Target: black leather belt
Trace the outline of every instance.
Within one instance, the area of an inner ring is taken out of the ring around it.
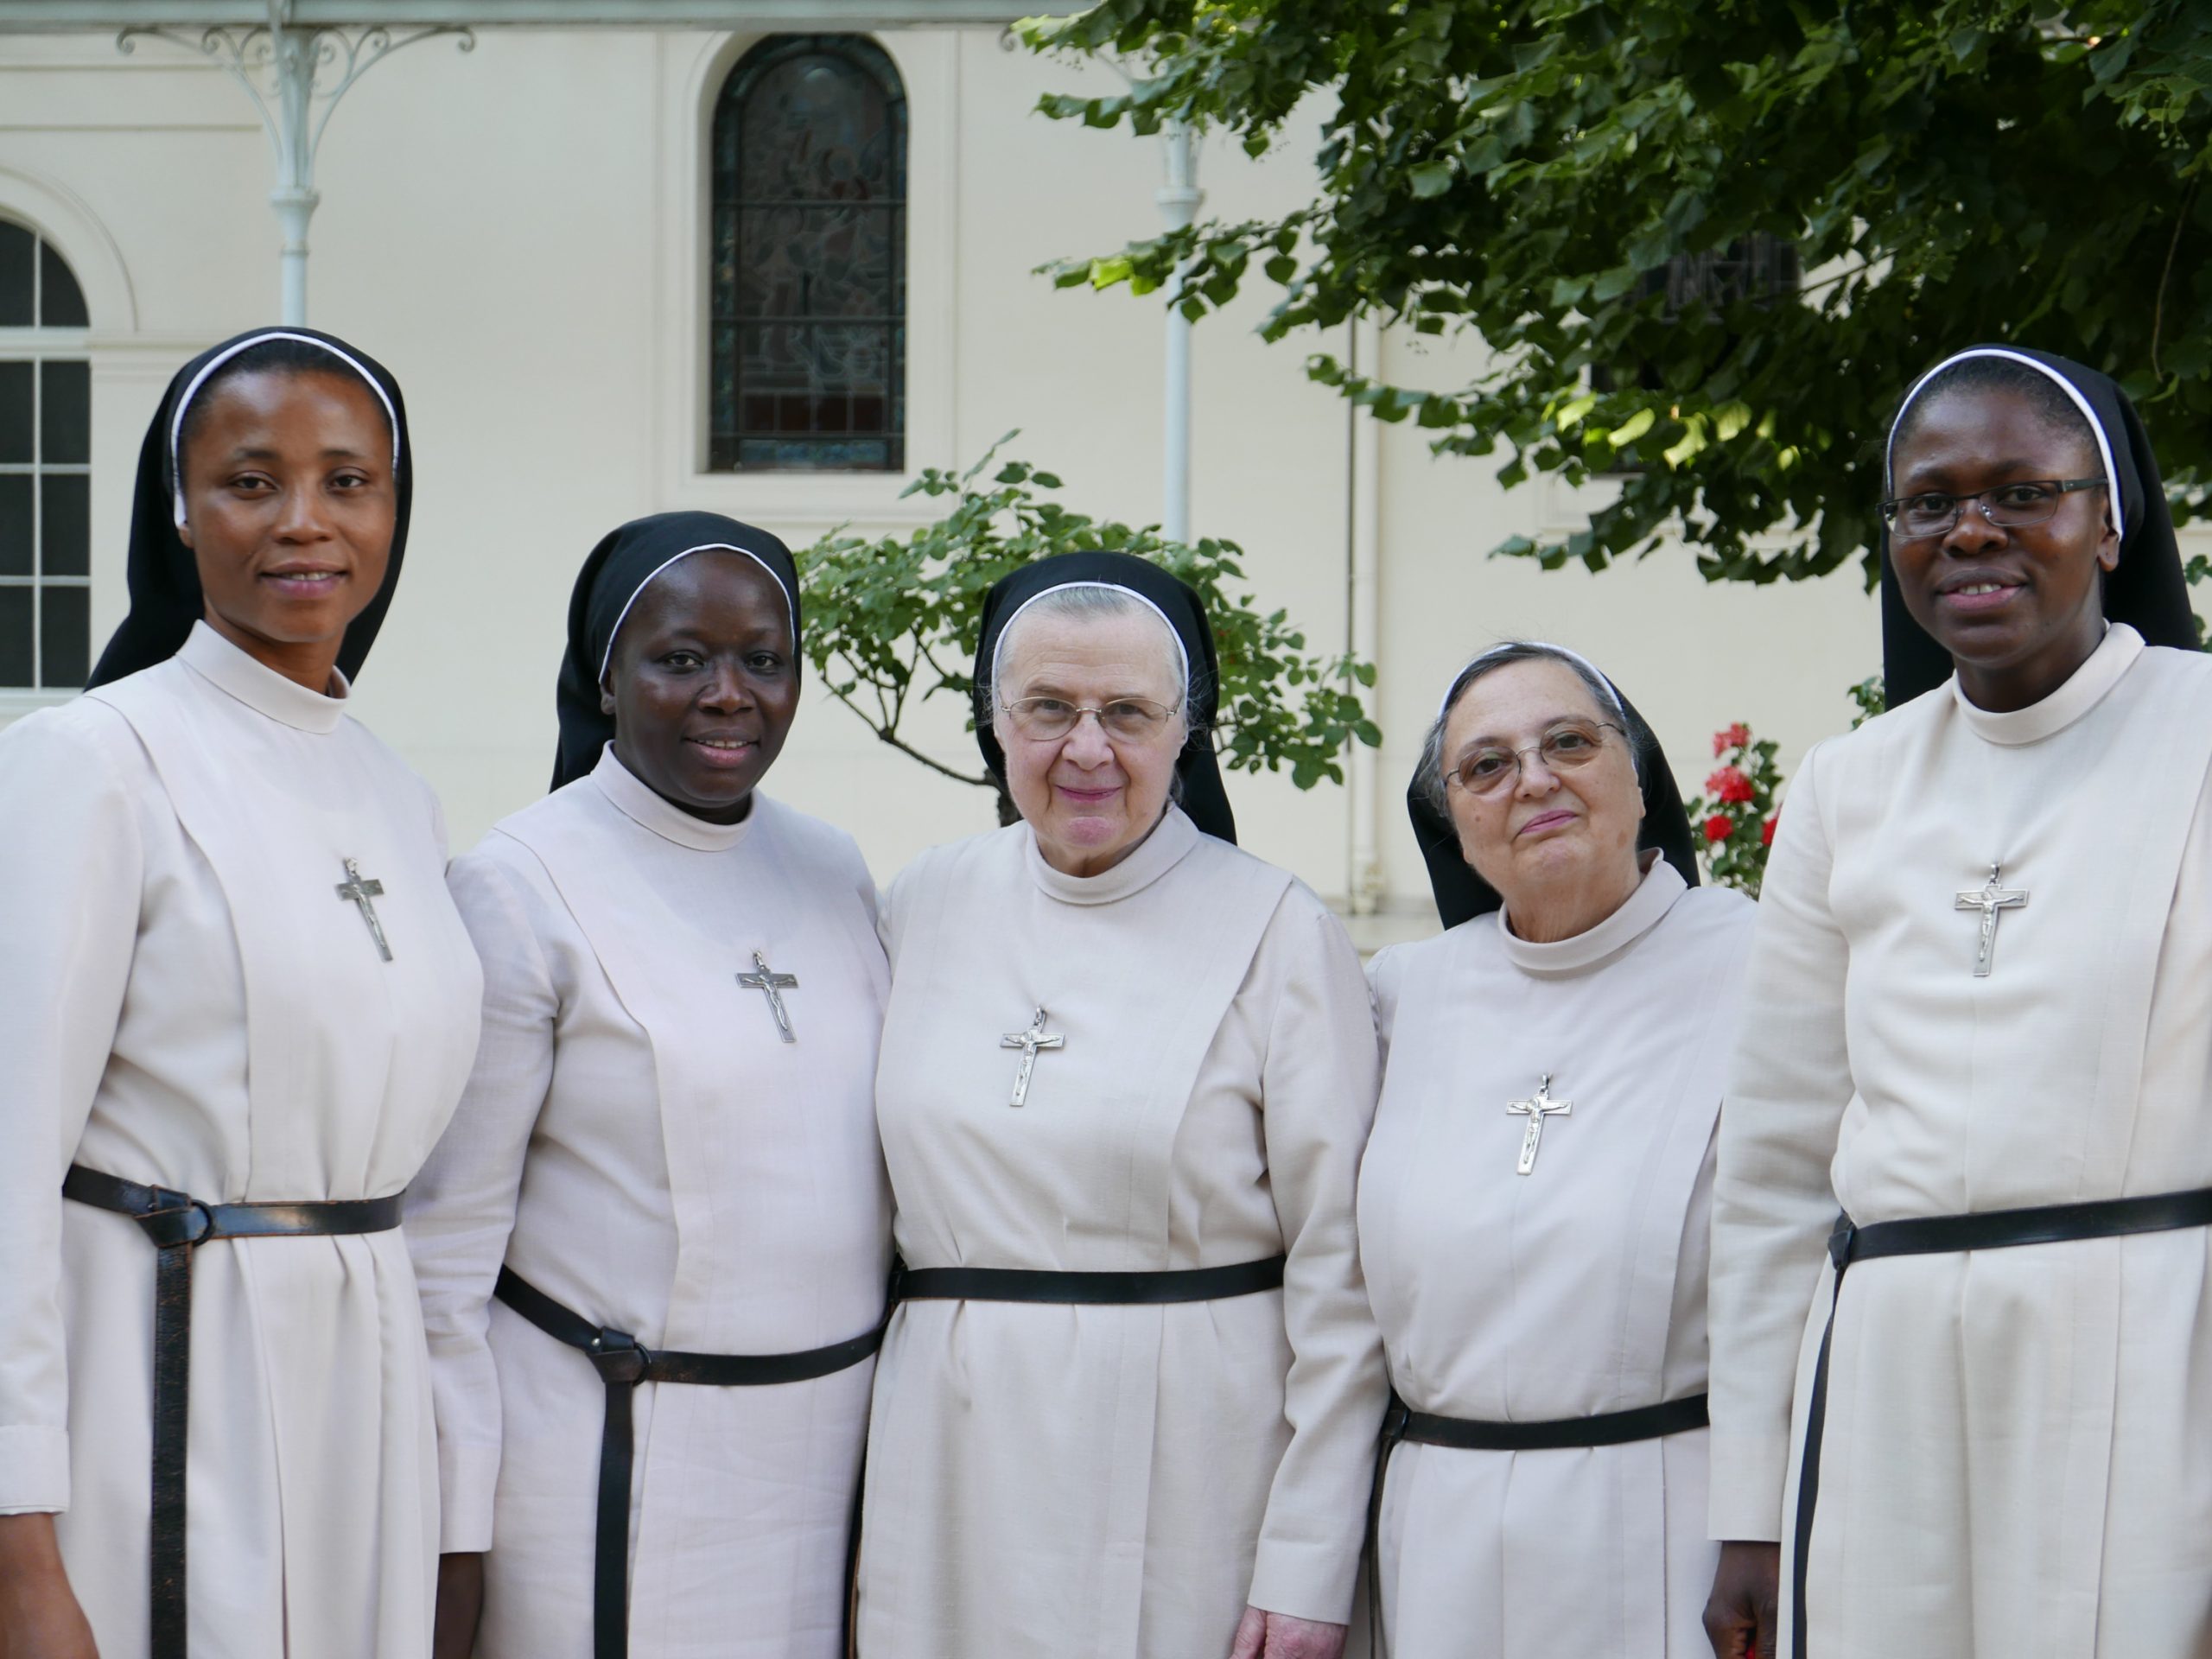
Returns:
[[[366,1234],[390,1230],[401,1224],[401,1195],[373,1199],[209,1205],[181,1192],[135,1183],[73,1164],[61,1185],[65,1199],[133,1217],[156,1249],[153,1344],[151,1492],[149,1558],[150,1659],[187,1659],[186,1512],[193,1251],[203,1243],[238,1239]]]
[[[1379,1658],[1388,1653],[1381,1613],[1379,1522],[1389,1460],[1397,1445],[1408,1442],[1469,1450],[1522,1452],[1605,1446],[1657,1439],[1708,1427],[1707,1395],[1700,1393],[1655,1405],[1573,1418],[1526,1421],[1465,1420],[1411,1411],[1394,1390],[1386,1410],[1369,1505],[1366,1545],[1370,1574],[1370,1649]]]
[[[605,1400],[596,1510],[594,1604],[594,1659],[622,1659],[627,1650],[627,1566],[632,1473],[634,1459],[632,1390],[642,1382],[726,1387],[766,1386],[811,1380],[850,1368],[879,1351],[887,1319],[861,1336],[815,1350],[772,1355],[717,1355],[646,1349],[627,1333],[593,1325],[503,1266],[494,1290],[498,1299],[544,1333],[585,1353],[601,1376]]]
[[[1835,1273],[1831,1310],[1818,1351],[1808,1408],[1795,1523],[1793,1659],[1807,1659],[1806,1575],[1811,1531],[1816,1508],[1830,1351],[1841,1285],[1853,1262],[1896,1256],[1960,1253],[2212,1226],[2212,1188],[2135,1198],[2012,1209],[1948,1217],[1901,1219],[1859,1226],[1840,1214],[1827,1246]]]
[[[1661,1438],[1708,1427],[1707,1395],[1700,1393],[1655,1405],[1581,1417],[1533,1421],[1494,1421],[1457,1419],[1409,1411],[1394,1395],[1384,1431],[1386,1447],[1405,1441],[1468,1450],[1528,1451],[1605,1446]]]
[[[1262,1260],[1197,1269],[1118,1271],[1049,1271],[956,1267],[906,1268],[893,1278],[894,1300],[956,1300],[1092,1306],[1173,1304],[1227,1299],[1281,1287],[1287,1258],[1281,1255]]]

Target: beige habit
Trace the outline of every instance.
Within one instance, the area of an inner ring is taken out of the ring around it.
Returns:
[[[895,1314],[878,1368],[860,1570],[860,1652],[868,1659],[1214,1659],[1225,1654],[1244,1605],[1338,1623],[1349,1617],[1384,1384],[1380,1349],[1358,1271],[1352,1217],[1357,1165],[1373,1108],[1376,1052],[1361,968],[1340,925],[1289,876],[1199,831],[1173,810],[1115,869],[1086,880],[1054,872],[1021,824],[925,854],[893,887],[886,917],[893,978],[877,1092],[901,1255],[910,1266],[1079,1270],[1187,1269],[1288,1255],[1284,1288],[1198,1304],[1097,1306],[912,1301]],[[1026,1105],[1008,1103],[1020,1056],[1000,1045],[1039,1007],[1065,1046],[1038,1054]]]
[[[252,660],[201,623],[175,658],[11,727],[0,743],[0,1512],[54,1510],[67,1571],[106,1659],[146,1651],[152,1249],[131,1218],[61,1200],[60,1180],[71,1161],[213,1202],[353,1199],[395,1194],[413,1178],[457,1101],[477,1036],[478,963],[445,888],[442,826],[429,790],[334,698],[314,694]],[[430,1641],[438,1495],[428,1369],[416,1284],[400,1232],[212,1243],[194,1253],[189,1438],[188,1589],[191,1650],[213,1659],[421,1659]],[[382,961],[361,912],[335,893],[349,858],[385,891],[372,901],[393,956]]]
[[[1741,1043],[1721,1123],[1713,1265],[1713,1531],[1723,1539],[1787,1538],[1812,1363],[1830,1300],[1825,1243],[1840,1208],[1863,1224],[2212,1186],[2212,659],[2144,644],[2117,624],[2083,667],[2046,700],[2012,714],[1976,709],[1950,683],[1810,753],[1793,785],[1763,890]],[[1834,1335],[1820,1496],[1809,1557],[1808,1647],[1818,1658],[2182,1659],[2212,1649],[2212,1236],[2201,1229],[1958,1254],[1870,1260],[1849,1270]],[[1980,918],[1955,899],[1985,884],[1993,861],[2029,902],[2001,915],[1989,976],[1973,974]]]
[[[484,1039],[461,1109],[410,1197],[408,1221],[432,1342],[448,1551],[488,1551],[480,1659],[558,1659],[592,1652],[594,1503],[605,1391],[589,1360],[489,1299],[501,1263],[592,1323],[629,1332],[647,1347],[718,1354],[779,1353],[823,1347],[868,1331],[880,1319],[888,1260],[888,1204],[872,1110],[876,1051],[887,977],[870,878],[849,836],[757,793],[744,823],[713,825],[669,804],[626,770],[609,746],[593,773],[505,820],[453,868],[452,887],[486,964]],[[628,1651],[638,1659],[834,1659],[840,1650],[847,1547],[872,1375],[868,1362],[819,1379],[763,1388],[646,1384],[635,1390]],[[739,984],[757,951],[798,983],[779,991],[796,1040],[785,1044],[764,992]]]
[[[1358,1195],[1363,1263],[1397,1394],[1413,1411],[1478,1421],[1542,1421],[1637,1409],[1703,1393],[1707,1385],[1706,1274],[1713,1132],[1737,1017],[1753,906],[1738,893],[1691,889],[1658,855],[1623,907],[1584,934],[1534,944],[1510,933],[1499,911],[1376,957],[1370,969],[1388,1064]],[[1383,1625],[1393,1659],[1531,1659],[1539,1655],[1710,1659],[1701,1620],[1717,1553],[1706,1536],[1706,1433],[1697,1430],[1624,1445],[1510,1452],[1402,1443],[1392,1455],[1378,1528]],[[1544,1077],[1571,1110],[1546,1122],[1530,1173],[1516,1173],[1528,1119],[1508,1112]]]

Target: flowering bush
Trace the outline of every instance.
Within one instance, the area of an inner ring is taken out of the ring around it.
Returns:
[[[1713,880],[1757,898],[1775,829],[1776,793],[1782,781],[1774,740],[1755,740],[1747,725],[1738,721],[1714,734],[1713,757],[1720,763],[1705,781],[1704,791],[1685,804],[1702,838],[1702,860]]]

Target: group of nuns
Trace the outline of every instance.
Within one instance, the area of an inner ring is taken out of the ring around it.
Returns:
[[[1883,614],[1891,712],[1812,751],[1794,778],[1759,902],[1705,887],[1662,746],[1614,681],[1573,650],[1522,640],[1484,649],[1446,687],[1408,797],[1446,931],[1361,963],[1340,924],[1293,877],[1239,850],[1211,741],[1219,668],[1198,596],[1154,564],[1114,551],[1044,559],[990,591],[976,651],[977,739],[1020,821],[922,855],[880,899],[850,837],[760,792],[798,708],[803,613],[794,561],[772,535],[697,512],[626,524],[590,552],[569,607],[554,789],[449,864],[436,800],[346,709],[401,570],[414,469],[397,383],[345,341],[291,327],[239,335],[178,372],[143,448],[130,553],[130,610],[83,696],[0,735],[0,1659],[1532,1659],[1541,1656],[2183,1659],[2212,1651],[2212,671],[2197,649],[2173,527],[2143,425],[2107,375],[2024,347],[1961,351],[1904,391],[1887,446]]]

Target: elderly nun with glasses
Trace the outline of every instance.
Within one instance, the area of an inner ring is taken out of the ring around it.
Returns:
[[[1292,876],[1238,850],[1211,741],[1217,661],[1201,602],[1186,585],[1135,556],[1104,552],[1046,559],[1005,579],[987,598],[976,666],[979,741],[1022,821],[925,854],[893,884],[885,913],[893,975],[876,1095],[905,1279],[877,1370],[859,1570],[858,1651],[867,1659],[1336,1659],[1344,1645],[1385,1382],[1357,1258],[1353,1192],[1376,1091],[1376,1045],[1357,958],[1338,922]]]
[[[1446,931],[1377,955],[1370,970],[1386,1060],[1382,1095],[1357,1193],[1361,1256],[1393,1383],[1376,1503],[1376,1611],[1394,1659],[1515,1659],[1535,1654],[1694,1656],[1707,1650],[1700,1618],[1717,1551],[1706,1539],[1706,1267],[1716,1126],[1754,906],[1735,893],[1700,887],[1681,798],[1648,728],[1612,683],[1580,656],[1554,645],[1514,641],[1483,652],[1454,678],[1425,746],[1408,801]]]
[[[1727,1541],[1713,1609],[1721,1652],[1784,1633],[1796,1656],[2180,1659],[2212,1651],[2212,661],[2197,649],[2183,566],[2155,460],[2133,406],[2109,376],[2063,357],[1990,345],[1943,360],[1905,392],[1890,432],[1883,619],[1890,713],[1810,753],[1796,773],[1763,888],[1742,1046],[1732,1071],[1716,1184],[1713,1270],[1713,1535]]]

